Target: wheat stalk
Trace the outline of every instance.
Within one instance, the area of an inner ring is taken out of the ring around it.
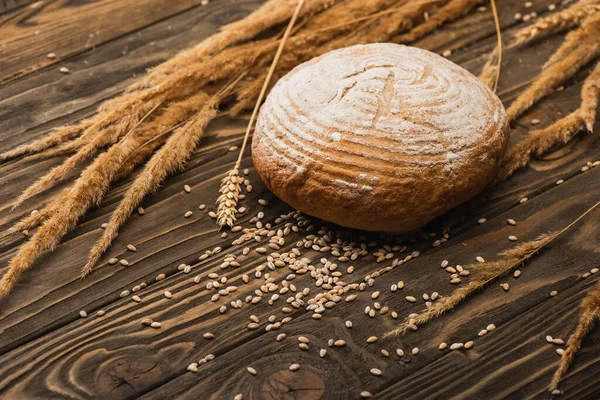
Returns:
[[[408,32],[398,36],[394,40],[394,42],[401,43],[407,43],[415,41],[427,35],[447,22],[454,20],[469,12],[476,6],[484,2],[486,0],[453,0],[443,6],[440,10],[424,22]]]
[[[576,328],[569,338],[567,347],[561,357],[561,360],[551,382],[549,389],[553,393],[558,390],[558,384],[572,363],[575,355],[580,348],[583,340],[586,336],[593,328],[597,320],[600,319],[600,282],[586,295],[581,304],[581,311]]]
[[[600,97],[600,63],[598,63],[590,75],[585,80],[582,88],[581,97],[582,97],[581,112],[582,118],[588,131],[593,132],[594,125],[598,108]]]
[[[565,9],[545,17],[539,19],[534,23],[516,32],[512,46],[521,45],[546,36],[563,31],[576,26],[580,24],[583,19],[600,11],[600,0],[582,0]]]
[[[222,179],[219,191],[221,194],[217,199],[217,209],[216,213],[217,217],[217,224],[221,227],[226,226],[233,227],[236,220],[236,210],[237,204],[241,190],[240,182],[244,180],[239,175],[239,170],[235,166],[234,169],[230,170],[224,178]]]
[[[425,311],[413,317],[407,319],[397,328],[385,334],[388,337],[406,333],[411,327],[423,325],[432,319],[441,315],[451,310],[469,296],[485,287],[491,282],[504,275],[520,265],[527,261],[549,244],[567,231],[600,205],[600,200],[564,228],[559,231],[542,235],[534,240],[520,244],[500,254],[502,258],[497,261],[473,264],[464,268],[471,270],[476,270],[477,273],[468,284],[454,291],[450,296],[443,298]]]
[[[267,91],[269,83],[272,77],[276,66],[283,51],[286,42],[292,31],[305,0],[298,0],[296,7],[280,42],[264,82],[248,124],[238,158],[235,163],[234,168],[229,171],[227,175],[222,181],[220,189],[221,194],[217,199],[217,224],[221,227],[228,225],[232,228],[236,217],[236,209],[240,191],[239,178],[239,170],[244,151],[246,147],[250,133],[252,129],[261,104]]]
[[[11,208],[15,209],[26,200],[48,188],[52,183],[62,178],[77,165],[86,159],[92,156],[101,148],[111,144],[115,143],[118,138],[125,134],[130,133],[134,130],[151,114],[159,107],[161,103],[148,102],[145,107],[138,109],[138,112],[146,112],[141,118],[137,120],[137,115],[133,115],[117,124],[110,126],[105,134],[100,134],[95,138],[83,147],[74,155],[70,157],[60,165],[51,169],[48,173],[39,179],[32,185],[27,188],[17,199]]]
[[[539,157],[554,148],[568,143],[578,132],[585,128],[590,132],[592,132],[600,97],[600,62],[584,82],[581,93],[581,107],[545,128],[531,131],[527,137],[510,148],[504,157],[495,182],[504,181],[516,171],[528,165],[532,156]]]
[[[593,45],[598,43],[596,39],[600,33],[600,14],[596,14],[590,16],[583,20],[580,27],[568,33],[564,41],[561,45],[546,62],[542,69],[546,69],[559,61],[565,59],[568,55],[577,50],[583,45],[590,47],[589,42]]]
[[[494,280],[508,273],[529,259],[545,246],[557,237],[559,232],[542,235],[533,241],[523,243],[505,252],[500,254],[502,258],[497,261],[472,264],[465,267],[468,270],[477,270],[477,275],[473,277],[468,284],[456,290],[449,296],[443,298],[425,311],[404,321],[399,327],[387,333],[386,337],[393,336],[406,333],[412,326],[419,326],[442,314],[451,310],[469,296],[485,287]]]
[[[82,277],[89,274],[118,234],[118,230],[127,220],[133,211],[140,203],[146,195],[156,190],[164,179],[170,174],[181,169],[184,163],[194,151],[205,132],[208,125],[214,118],[218,111],[218,107],[229,94],[233,86],[239,80],[235,80],[225,88],[207,100],[198,113],[168,139],[163,147],[153,155],[140,174],[133,183],[112,215],[103,232],[102,236],[91,250],[86,264],[82,269]],[[139,147],[145,144],[141,143]]]
[[[531,131],[527,137],[510,148],[505,155],[502,162],[495,182],[501,182],[505,180],[518,170],[527,166],[533,156],[541,156],[558,145],[562,145],[566,143],[585,126],[580,108],[543,129]]]
[[[516,119],[542,98],[554,92],[554,90],[576,74],[581,68],[600,55],[600,43],[595,39],[587,40],[569,54],[563,59],[545,69],[529,87],[515,99],[507,110],[507,116],[511,121]]]

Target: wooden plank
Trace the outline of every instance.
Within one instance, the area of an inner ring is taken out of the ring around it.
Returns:
[[[558,357],[553,347],[543,341],[546,334],[565,338],[575,322],[573,306],[598,279],[579,280],[578,276],[598,264],[598,252],[590,242],[576,239],[598,236],[597,211],[525,266],[519,279],[505,278],[512,285],[508,294],[494,284],[446,317],[402,338],[368,345],[365,339],[371,335],[380,336],[398,323],[387,315],[372,320],[363,314],[364,306],[373,304],[369,291],[360,295],[356,302],[343,304],[325,312],[324,320],[314,321],[300,309],[291,314],[296,321],[283,328],[291,337],[279,344],[273,340],[279,332],[249,331],[245,328],[251,314],[258,316],[264,329],[268,315],[284,316],[280,310],[283,298],[274,307],[263,303],[221,315],[217,310],[222,303],[208,301],[215,292],[204,289],[208,274],[214,271],[231,279],[227,285],[240,285],[232,299],[243,298],[257,288],[263,280],[253,280],[247,285],[240,283],[240,273],[251,270],[262,261],[251,254],[238,270],[220,270],[221,256],[205,264],[195,264],[193,274],[178,273],[141,291],[142,304],[124,299],[104,307],[108,314],[101,318],[91,315],[25,344],[1,357],[2,393],[8,396],[53,396],[67,392],[76,397],[92,395],[126,398],[148,393],[149,398],[191,398],[205,392],[229,399],[242,388],[255,391],[264,390],[265,383],[250,385],[246,366],[256,366],[271,387],[278,380],[293,387],[285,370],[288,364],[298,362],[324,382],[323,389],[339,393],[340,388],[349,388],[351,394],[361,390],[377,391],[401,379],[404,394],[410,395],[408,382],[420,376],[447,370],[448,378],[463,371],[477,376],[467,381],[456,378],[454,385],[435,384],[436,393],[453,390],[474,390],[474,396],[485,394],[491,388],[484,384],[474,388],[470,385],[495,370],[491,359],[510,365],[529,353],[525,366],[532,373],[510,370],[512,389],[521,390],[520,383],[528,385],[534,394],[543,391]],[[438,267],[446,257],[454,265],[472,263],[475,253],[492,260],[497,252],[513,245],[505,238],[513,233],[523,240],[532,239],[541,233],[563,227],[598,199],[600,191],[593,183],[599,178],[600,171],[594,168],[506,213],[499,216],[377,279],[373,288],[382,292],[380,303],[398,312],[401,318],[424,307],[422,300],[415,305],[405,302],[404,296],[438,291],[445,296],[457,287],[449,284],[448,273]],[[465,353],[440,352],[436,347],[439,342],[467,341],[489,323],[495,323],[499,329],[476,341],[475,349]],[[393,352],[397,346],[409,352],[415,346],[422,348],[420,354],[400,362],[396,356],[386,358],[377,353],[381,347]],[[366,274],[378,268],[369,258],[355,263],[358,272],[343,279],[360,282]],[[210,353],[217,354],[216,360],[203,366],[197,374],[185,373],[185,365]],[[140,319],[147,316],[162,322],[164,326],[158,331],[141,326]],[[428,385],[415,380],[415,398],[434,390],[430,376]],[[314,288],[314,280],[303,274],[293,281],[300,290],[305,287]],[[297,349],[297,335],[309,336],[312,346],[308,352]],[[343,338],[348,343],[344,349],[331,349],[325,345],[329,338]],[[389,286],[402,278],[406,287],[398,293],[390,293]],[[370,375],[367,370],[375,366],[387,372],[382,379]],[[277,283],[288,274],[286,268],[271,272]],[[329,348],[329,358],[319,361],[317,351],[320,347]],[[307,373],[296,384],[302,386],[316,378]],[[173,291],[175,298],[168,301],[162,294],[164,290]],[[507,217],[517,219],[517,226],[511,227],[504,222]],[[342,321],[349,319],[355,324],[351,331],[345,328]],[[192,283],[192,275],[201,274],[203,284]],[[207,340],[202,337],[205,332],[215,332],[215,340]],[[560,295],[550,298],[550,290],[558,290]],[[306,255],[312,258],[319,257],[310,250]],[[490,375],[500,381],[504,375]]]
[[[212,34],[222,25],[240,19],[258,7],[265,0],[236,0],[232,2],[212,2],[205,6],[193,8],[185,12],[108,42],[84,53],[60,62],[57,68],[63,66],[72,71],[70,75],[63,75],[51,69],[0,86],[0,129],[3,133],[0,138],[0,152],[40,137],[57,125],[73,123],[92,114],[101,102],[118,94],[149,68],[173,56],[182,49],[190,47]]]
[[[74,2],[67,0],[59,0],[50,2],[38,2],[39,6],[22,8],[0,17],[0,46],[2,50],[0,62],[2,69],[0,73],[0,83],[4,83],[46,67],[51,67],[55,79],[61,79],[58,63],[82,52],[90,50],[102,44],[196,7],[201,7],[201,0],[173,0],[169,1],[147,0],[107,0],[88,2]],[[217,7],[226,7],[231,10],[231,5],[224,2],[215,2]],[[57,55],[56,60],[45,57],[51,52]]]
[[[406,385],[410,379],[401,372],[417,363],[402,363],[383,384],[366,372],[355,373],[342,365],[347,359],[315,360],[315,352],[298,354],[294,343],[272,344],[272,334],[248,333],[243,330],[251,311],[263,320],[280,307],[259,306],[219,317],[209,295],[190,282],[191,277],[175,272],[179,262],[193,263],[201,252],[216,245],[228,246],[229,240],[219,239],[213,222],[206,217],[184,220],[180,213],[201,203],[212,204],[220,177],[236,157],[225,150],[232,144],[239,144],[245,121],[221,121],[213,130],[202,151],[195,155],[185,172],[169,180],[162,190],[146,202],[148,212],[142,217],[134,216],[111,250],[109,256],[122,254],[127,243],[135,243],[140,250],[126,257],[135,264],[124,270],[106,265],[81,284],[76,272],[103,223],[130,181],[120,183],[99,209],[91,212],[54,252],[43,257],[33,270],[25,275],[18,289],[3,303],[0,344],[4,366],[0,391],[7,395],[88,397],[93,396],[128,397],[144,393],[156,398],[169,393],[205,394],[216,388],[231,398],[239,387],[205,375],[212,371],[227,371],[226,363],[239,367],[235,379],[249,379],[238,360],[249,360],[252,355],[272,360],[270,353],[286,351],[282,361],[304,356],[307,363],[325,368],[324,373],[308,366],[304,378],[294,379],[274,361],[264,369],[277,375],[266,380],[267,393],[277,393],[275,386],[288,384],[299,393],[339,394],[342,381],[352,389],[368,388],[389,396],[399,390],[391,384],[401,378]],[[449,245],[429,253],[409,264],[415,268],[401,272],[423,292],[439,284],[451,289],[444,274],[433,276],[420,273],[448,252],[469,258],[485,244],[486,256],[496,253],[488,244],[506,245],[501,236],[487,232],[493,225],[474,228],[477,217],[483,215],[498,224],[507,210],[513,209],[523,194],[534,199],[509,216],[522,216],[525,223],[517,229],[526,237],[545,226],[540,218],[563,212],[556,224],[564,222],[588,199],[578,196],[597,176],[576,174],[583,161],[598,159],[600,149],[584,136],[564,149],[546,158],[491,193],[487,203],[469,211],[469,219],[455,230],[464,233]],[[584,252],[572,252],[568,260],[550,252],[538,269],[553,272],[566,262],[565,276],[548,272],[545,280],[532,276],[536,297],[555,277],[563,293],[579,290],[573,283],[574,269],[594,264],[597,259]],[[512,97],[523,84],[516,79],[532,77],[546,51],[559,42],[543,42],[544,51],[527,51],[509,58],[503,100]],[[369,301],[365,298],[358,302],[359,313],[345,305],[335,310],[342,315],[319,325],[299,312],[292,314],[300,320],[288,327],[295,333],[313,332],[321,343],[333,332],[337,334],[341,317],[366,318],[359,312]],[[520,290],[515,300],[506,300],[496,312],[498,293],[487,304],[503,326],[525,314],[538,312],[546,298],[530,298]],[[30,165],[23,159],[0,167],[10,184],[2,187],[11,197],[56,159],[40,165]],[[533,110],[523,121],[541,114],[543,123],[556,119],[556,111],[565,112],[577,106],[579,85],[574,85]],[[117,298],[120,291],[144,280],[150,283],[158,272],[166,271],[173,276],[144,290],[142,306]],[[453,56],[464,57],[465,64],[480,64],[494,39],[488,34],[481,43]],[[66,111],[55,108],[50,119],[18,122],[21,129],[38,128],[64,120],[75,120],[79,115],[63,116]],[[212,350],[218,354],[217,362],[206,364],[200,376],[185,374],[185,365]],[[597,361],[593,356],[576,365],[572,387],[591,374]],[[462,316],[456,324],[452,315],[450,335],[472,334],[475,323],[468,325],[473,315]],[[141,328],[138,321],[145,313],[162,318],[167,329],[159,332]],[[540,394],[552,369],[547,367],[536,381],[523,383],[528,394]],[[108,92],[99,84],[76,113],[85,113]],[[255,199],[269,195],[254,177],[255,190],[248,200],[252,215],[259,210]],[[4,265],[21,239],[13,237],[3,242],[0,265]],[[360,347],[365,343],[358,341],[347,348],[362,361],[381,361]],[[107,318],[79,320],[77,312],[81,309],[91,310],[108,309]],[[219,259],[193,266],[205,278],[210,271],[219,271]],[[268,219],[289,208],[271,197]],[[380,267],[367,259],[357,265],[361,276]],[[459,371],[467,360],[449,355],[448,367]],[[428,346],[435,343],[423,333],[442,323],[437,322],[417,333],[416,342],[424,339]],[[166,288],[182,296],[165,305],[161,296]],[[553,312],[561,315],[575,305],[571,296]],[[219,333],[218,340],[207,343],[201,336],[207,329]],[[498,375],[477,388],[479,394],[497,384]],[[398,310],[409,312],[401,297],[389,300]],[[109,91],[128,78],[115,72]],[[568,184],[555,189],[554,180],[564,176],[573,178]],[[575,393],[596,393],[597,385],[583,385]],[[520,347],[501,360],[506,363],[523,354]],[[455,390],[468,390],[468,381],[456,378]],[[426,382],[412,388],[415,396],[428,391]],[[4,227],[17,216],[4,212],[0,216]],[[132,70],[152,61],[153,54],[139,63],[130,60]],[[486,368],[474,368],[468,372],[478,381]],[[515,138],[526,133],[527,123],[517,124]],[[254,268],[261,260],[255,256],[248,259],[245,268]],[[103,63],[111,63],[108,51],[97,61],[101,72]],[[324,385],[312,385],[316,372],[322,373]],[[190,196],[180,190],[185,182],[195,188]],[[36,86],[31,77],[13,84],[30,84],[33,92]],[[419,370],[438,361],[422,358]],[[528,364],[505,374],[518,377]],[[397,277],[383,276],[382,289]],[[89,54],[97,54],[114,43],[110,42]],[[432,41],[431,46],[447,47],[443,41]],[[419,381],[429,376],[412,370]],[[55,85],[58,94],[69,79]],[[48,107],[55,107],[62,95],[57,95]],[[543,362],[547,354],[536,355],[532,359]],[[381,331],[394,325],[393,321],[384,322]],[[37,96],[16,97],[25,103]],[[239,274],[238,270],[225,273],[232,279]],[[522,66],[515,63],[520,57],[528,57]],[[424,249],[431,250],[429,243],[418,243]],[[291,244],[301,235],[292,235],[288,240]],[[244,294],[257,286],[245,285]],[[459,37],[447,35],[449,44]],[[463,250],[463,240],[472,245]],[[76,91],[67,95],[77,100]],[[17,94],[17,86],[7,86]],[[592,246],[583,236],[584,246]],[[357,336],[368,334],[358,329]],[[267,350],[256,352],[264,345]],[[244,165],[251,166],[247,157]]]
[[[135,268],[126,269],[121,271],[113,266],[106,266],[81,283],[78,277],[78,271],[86,257],[88,249],[100,232],[99,225],[108,219],[109,214],[128,186],[130,180],[119,183],[105,201],[100,209],[90,212],[73,233],[68,236],[53,254],[47,254],[29,271],[23,276],[14,293],[4,301],[5,316],[0,321],[0,327],[8,334],[0,338],[0,347],[13,346],[31,336],[50,329],[57,324],[73,318],[79,304],[93,300],[103,304],[127,286],[132,286],[140,278],[167,268],[172,268],[182,262],[189,262],[211,246],[227,244],[228,240],[210,241],[183,241],[193,232],[205,233],[206,238],[214,234],[215,228],[213,221],[206,219],[197,222],[192,231],[188,220],[172,218],[189,206],[189,198],[182,195],[181,188],[185,183],[195,188],[193,208],[201,203],[212,204],[218,187],[218,180],[225,172],[235,157],[234,152],[220,158],[231,144],[240,144],[244,121],[238,121],[237,129],[225,130],[217,125],[204,145],[204,149],[189,162],[185,172],[167,181],[164,188],[145,202],[147,212],[144,217],[134,216],[124,229],[105,259],[121,254],[126,244],[133,243],[141,249],[129,262],[140,259]],[[551,168],[556,174],[574,173],[579,167],[573,164],[573,159],[569,154],[545,164],[544,171],[530,170],[520,176],[522,187],[507,187],[495,192],[482,216],[490,217],[514,206],[518,201],[521,188],[526,186],[528,196],[537,193],[536,188],[547,190],[555,180],[548,172]],[[1,265],[5,265],[25,238],[14,235],[3,240],[2,247],[6,249],[0,256]],[[589,158],[600,157],[597,147],[591,147],[584,141],[573,147]],[[10,181],[19,182],[34,178],[27,176],[30,172],[25,168],[16,168]],[[256,190],[251,198],[263,195],[267,190],[254,178]],[[142,257],[142,251],[153,248],[164,249],[165,253],[152,251],[148,257]],[[276,212],[289,210],[283,203],[275,202]],[[477,219],[472,213],[465,226],[472,227]],[[7,212],[6,226],[14,217]],[[243,167],[252,167],[247,158]],[[22,290],[25,286],[37,290]]]
[[[0,15],[21,7],[28,4],[33,2],[35,0],[1,0],[0,3]]]
[[[55,81],[49,72],[34,75],[2,87],[0,96],[3,100],[0,106],[4,150],[43,134],[48,127],[67,122],[73,122],[92,111],[99,102],[117,93],[133,80],[136,73],[142,73],[146,68],[172,56],[178,51],[193,44],[212,33],[221,25],[240,18],[257,7],[261,1],[251,0],[239,0],[225,5],[214,2],[205,7],[199,7],[124,38],[116,40],[75,58],[71,61],[78,71],[59,81]],[[26,159],[0,165],[0,197],[3,201],[0,217],[0,229],[5,230],[16,220],[48,200],[57,191],[49,191],[13,213],[4,201],[12,199],[39,176],[40,172],[60,162],[60,158],[31,164]],[[87,251],[90,243],[89,236],[77,237],[91,231],[98,233],[99,220],[105,221],[131,180],[129,179],[114,187],[101,209],[88,214],[82,221],[94,221],[88,224],[82,223],[76,231],[62,242],[70,250],[79,249],[80,256],[68,256],[69,264],[57,254],[56,263],[46,264],[51,272],[53,264],[60,270],[67,269],[69,278],[60,282],[75,284],[78,263]],[[0,239],[1,259],[0,264],[3,268],[25,238],[18,235]],[[218,143],[213,132],[203,145],[209,151],[189,162],[189,166],[199,166],[216,157],[227,149],[209,150]],[[214,132],[220,131],[220,146],[226,145],[228,135],[235,134],[239,137],[245,123],[241,120],[224,126],[218,122],[214,124]],[[6,307],[2,316],[11,319],[11,307]],[[41,299],[45,293],[45,288],[35,296]],[[48,319],[56,324],[60,317]],[[20,109],[27,112],[15,113],[13,109]],[[180,191],[180,185],[169,196]],[[123,48],[129,48],[129,52],[122,54]],[[76,238],[76,243],[71,243],[69,238]],[[48,305],[54,303],[48,298]],[[14,306],[21,308],[17,301]]]
[[[29,183],[31,181],[29,180],[28,182],[26,179],[22,179],[26,177],[19,175],[15,177],[14,181],[17,182],[22,182],[24,185]],[[85,227],[87,226],[85,225],[79,227],[79,229],[84,229],[84,230],[77,231],[79,235],[88,231],[86,229],[90,229]],[[121,191],[119,190],[116,191],[116,196],[120,195]],[[28,171],[24,170],[20,169],[22,168],[16,168],[20,171],[26,171],[28,175]],[[13,253],[9,253],[7,256],[7,260],[8,258],[8,256]],[[85,254],[82,254],[82,256],[85,256]],[[14,194],[16,195],[16,190]],[[88,227],[89,227],[89,225],[87,225]],[[97,227],[97,225],[94,226]],[[113,199],[115,198],[110,198]],[[107,212],[106,210],[105,213]]]

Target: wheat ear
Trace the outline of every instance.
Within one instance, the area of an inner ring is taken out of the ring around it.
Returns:
[[[75,226],[78,220],[91,206],[100,202],[125,159],[139,146],[135,135],[127,135],[122,141],[114,145],[106,152],[98,156],[91,165],[86,168],[70,190],[65,190],[53,202],[52,213],[28,241],[21,246],[14,257],[9,261],[8,270],[0,281],[0,297],[5,296],[10,292],[19,276],[26,270],[31,267],[36,258],[43,252],[56,246],[64,235]]]
[[[504,157],[495,182],[501,182],[505,180],[518,170],[527,166],[533,156],[541,156],[556,146],[565,144],[585,126],[580,110],[580,108],[543,129],[531,131],[527,137],[510,148]]]
[[[597,320],[600,319],[600,282],[586,295],[581,304],[581,313],[579,317],[578,323],[574,331],[569,338],[567,347],[561,357],[561,360],[550,384],[549,390],[553,392],[557,391],[560,381],[572,363],[575,355],[580,348],[583,340],[586,336],[593,328]]]
[[[233,168],[222,181],[220,189],[221,194],[216,201],[217,205],[217,224],[221,227],[228,225],[233,228],[236,217],[236,208],[240,190],[238,171],[240,166],[244,151],[246,147],[250,133],[262,102],[266,93],[275,68],[283,51],[286,42],[292,31],[305,0],[298,0],[296,7],[292,16],[282,37],[264,82],[248,124],[238,158]]]
[[[589,132],[593,132],[594,125],[596,118],[600,97],[600,61],[589,76],[585,80],[582,89],[581,95],[582,99],[581,112],[582,117],[585,122],[586,128]]]
[[[519,45],[560,32],[565,31],[578,25],[583,19],[600,11],[600,0],[582,0],[565,9],[545,17],[539,19],[534,23],[522,29],[515,33],[513,45]]]
[[[413,317],[406,320],[397,328],[389,332],[384,336],[388,337],[406,333],[411,327],[422,325],[434,318],[439,316],[451,310],[469,296],[485,287],[491,282],[509,272],[531,258],[547,245],[560,236],[576,224],[600,205],[600,201],[589,208],[576,219],[567,226],[559,231],[547,234],[543,234],[533,241],[523,243],[512,248],[500,254],[502,258],[497,261],[473,264],[465,268],[476,270],[477,274],[469,283],[453,292],[450,296],[443,298],[427,310]]]
[[[501,254],[502,258],[497,261],[473,264],[466,267],[468,269],[477,271],[477,275],[466,285],[456,290],[449,296],[443,298],[425,311],[405,321],[397,328],[387,333],[386,336],[392,336],[405,333],[412,327],[422,325],[434,318],[439,316],[451,310],[469,296],[485,287],[491,282],[496,279],[522,264],[558,236],[558,232],[543,235],[532,241],[523,243]]]
[[[101,237],[91,250],[86,264],[82,269],[81,275],[84,277],[91,273],[94,267],[116,237],[120,228],[127,220],[133,211],[140,203],[146,195],[156,190],[168,175],[182,169],[184,163],[195,150],[207,127],[217,114],[219,106],[230,93],[231,88],[236,84],[242,75],[232,82],[229,86],[215,95],[207,101],[196,115],[168,139],[163,147],[154,154],[128,190],[117,208],[113,213]]]
[[[590,62],[600,54],[600,41],[595,39],[587,40],[561,60],[553,64],[543,71],[529,87],[514,100],[507,110],[508,119],[512,121],[516,119],[542,98],[555,91],[555,89],[577,73],[582,67]]]
[[[59,145],[76,137],[89,126],[88,121],[83,121],[82,123],[75,125],[58,127],[51,131],[49,135],[22,145],[0,154],[0,161],[5,161],[25,155],[38,153],[55,146]]]
[[[451,2],[445,5],[436,13],[427,20],[413,28],[410,32],[397,36],[394,40],[394,42],[401,43],[407,43],[415,41],[425,36],[433,31],[447,22],[452,21],[467,13],[476,6],[484,2],[486,0],[452,0]]]
[[[12,209],[16,208],[26,200],[48,188],[54,182],[64,177],[70,171],[81,162],[97,153],[99,149],[115,142],[120,137],[128,131],[132,131],[160,106],[161,102],[148,102],[147,106],[138,109],[138,112],[146,112],[140,119],[137,115],[132,115],[131,118],[126,118],[118,123],[107,128],[106,131],[98,135],[90,142],[81,148],[77,153],[70,157],[60,165],[51,169],[47,174],[40,178],[23,192],[14,203]]]

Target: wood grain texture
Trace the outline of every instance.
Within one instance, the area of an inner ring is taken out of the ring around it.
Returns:
[[[583,281],[580,275],[599,264],[597,211],[523,267],[521,278],[507,277],[499,281],[511,283],[507,293],[494,283],[452,312],[405,336],[368,345],[365,338],[391,330],[404,317],[423,308],[422,294],[437,291],[446,296],[456,288],[439,266],[442,259],[465,266],[479,254],[489,260],[512,245],[506,238],[515,234],[521,242],[563,227],[600,198],[599,171],[578,172],[585,162],[600,159],[600,149],[593,135],[581,134],[566,147],[532,163],[531,167],[483,195],[485,202],[475,201],[459,210],[462,220],[452,229],[449,243],[433,248],[429,239],[411,243],[408,252],[419,250],[423,255],[376,279],[374,289],[383,292],[377,301],[400,314],[397,322],[387,314],[369,318],[362,311],[373,304],[369,289],[351,303],[342,302],[317,322],[302,308],[287,314],[295,319],[278,332],[264,332],[270,314],[281,320],[285,295],[271,307],[264,301],[222,314],[217,310],[224,301],[210,302],[213,292],[204,289],[213,271],[239,287],[227,300],[242,299],[260,287],[260,279],[242,285],[239,277],[265,261],[253,251],[234,269],[221,270],[222,254],[242,251],[230,245],[233,236],[221,239],[214,222],[197,205],[213,206],[220,180],[238,156],[228,148],[240,144],[247,120],[222,118],[211,125],[210,133],[183,172],[169,179],[157,194],[144,201],[145,215],[134,215],[106,255],[99,270],[81,282],[78,272],[100,229],[132,180],[118,182],[99,208],[90,211],[53,252],[44,255],[20,280],[12,295],[0,303],[0,396],[6,398],[230,398],[241,392],[245,399],[355,399],[365,389],[384,399],[469,398],[548,398],[546,387],[558,361],[556,347],[544,341],[547,334],[565,339],[576,324],[576,305],[597,280],[597,274]],[[80,47],[68,61],[60,62],[74,73],[58,77],[53,67],[14,80],[0,87],[0,149],[6,149],[41,135],[54,125],[72,122],[92,113],[99,102],[121,91],[143,71],[213,32],[219,25],[240,17],[259,5],[260,1],[238,0],[232,3],[215,1],[123,35],[88,51]],[[489,13],[475,12],[416,43],[433,51],[454,50],[451,58],[477,73],[494,45],[494,28]],[[9,202],[47,168],[60,162],[57,158],[35,163],[21,159],[0,165],[0,229],[6,229],[14,220],[45,203],[56,190],[42,194],[12,213]],[[524,49],[507,53],[500,83],[500,97],[507,104],[539,71],[541,63],[561,41],[557,36]],[[562,386],[568,399],[592,399],[600,397],[598,328],[589,337]],[[525,136],[533,118],[540,119],[543,126],[576,108],[585,70],[572,80],[566,89],[549,97],[514,124],[512,143]],[[261,210],[267,222],[292,210],[265,189],[252,168],[249,152],[241,164],[249,169],[254,190],[243,203],[248,209],[241,219],[243,225]],[[353,263],[357,271],[343,276],[349,282],[359,282],[382,267],[370,256]],[[520,0],[499,3],[505,35],[516,29],[513,13],[524,11]],[[24,238],[17,235],[0,238],[0,267],[4,267]],[[453,352],[436,350],[439,343],[472,340],[476,341],[472,350]],[[118,295],[143,281],[149,286],[138,293],[143,300],[139,304]],[[194,373],[186,372],[187,365],[212,352],[217,356]],[[224,253],[199,263],[197,256],[220,245]],[[317,291],[312,279],[302,274],[291,283]],[[110,257],[127,258],[130,267],[106,265]],[[247,330],[250,314],[259,317],[261,330]],[[145,316],[163,323],[157,330],[140,324]],[[479,339],[477,332],[491,322],[499,328]],[[304,236],[302,232],[286,236],[286,250]],[[310,338],[309,351],[298,349],[298,335]],[[346,347],[329,348],[328,339],[345,339]],[[391,294],[390,285],[403,279],[407,287]],[[279,282],[290,272],[282,268],[270,273]],[[190,275],[176,269],[181,262],[193,265]],[[532,10],[544,13],[548,2],[536,1]],[[447,215],[429,227],[434,231],[453,215]],[[382,378],[371,375],[368,369],[376,367],[384,371]],[[409,294],[420,299],[413,305],[403,299]],[[289,337],[278,343],[274,337],[284,331]],[[270,201],[266,208],[256,203],[259,197]],[[298,372],[287,370],[291,363],[301,364]],[[407,355],[399,359],[394,349],[403,348]],[[247,365],[257,369],[257,377],[247,373]],[[130,242],[139,249],[134,253],[125,250]],[[318,357],[319,348],[329,349],[325,358]],[[506,217],[518,221],[515,227],[505,224]],[[212,341],[202,337],[207,331],[216,334]],[[421,349],[418,356],[409,355],[415,345]],[[184,183],[193,187],[189,195],[182,190]],[[155,282],[158,273],[166,273],[167,279]],[[489,220],[481,226],[475,222],[482,216]],[[165,289],[173,292],[173,299],[164,298]],[[195,212],[191,218],[182,217],[187,209]],[[196,274],[202,277],[200,285],[191,281]],[[388,359],[379,352],[382,348],[392,353]],[[88,318],[79,318],[79,310],[87,310]],[[100,308],[107,312],[102,318],[94,314]],[[354,322],[351,330],[344,326],[345,319]],[[302,255],[321,257],[313,250]]]
[[[176,0],[168,1],[146,0],[123,0],[83,1],[57,0],[55,1],[40,1],[0,17],[0,47],[2,51],[2,71],[0,75],[0,83],[5,83],[45,67],[49,67],[80,53],[91,50],[105,43],[148,26],[195,7],[201,7],[201,0]],[[55,80],[60,78],[59,67],[54,69]],[[56,54],[57,58],[51,59],[46,55],[51,52]]]
[[[0,14],[6,13],[13,10],[33,2],[33,0],[3,0],[1,1],[0,2]]]

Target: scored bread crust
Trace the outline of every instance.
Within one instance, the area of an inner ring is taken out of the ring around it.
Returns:
[[[353,46],[333,51],[299,65],[277,82],[261,108],[252,143],[253,162],[261,178],[272,192],[284,201],[302,212],[346,227],[394,233],[409,233],[477,194],[494,178],[507,144],[509,127],[504,108],[498,97],[469,72],[442,57],[423,49],[387,43]]]

